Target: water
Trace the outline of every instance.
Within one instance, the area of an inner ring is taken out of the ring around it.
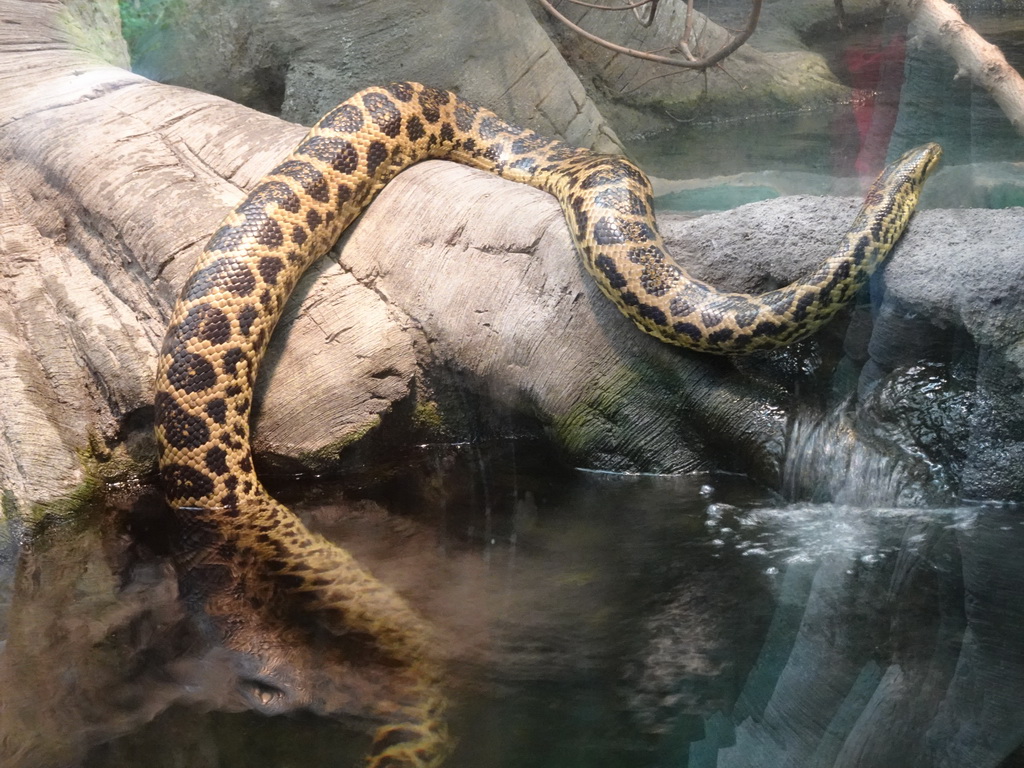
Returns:
[[[278,484],[276,489],[309,523],[347,546],[379,576],[395,585],[442,630],[451,654],[452,727],[460,739],[450,765],[511,767],[941,765],[1012,766],[1024,737],[1024,656],[1018,640],[1024,619],[1024,518],[1013,508],[893,509],[827,504],[787,504],[737,475],[629,476],[572,471],[556,473],[537,445],[511,443],[425,447],[402,462],[416,471],[403,482],[354,475],[337,482]],[[356,764],[367,740],[348,723],[299,714],[275,718],[223,712],[190,681],[216,674],[215,656],[202,647],[182,610],[167,559],[143,544],[157,539],[151,497],[125,494],[132,511],[98,510],[92,526],[56,534],[44,547],[22,553],[7,613],[2,723],[8,735],[4,765],[127,768],[131,766],[330,766]]]

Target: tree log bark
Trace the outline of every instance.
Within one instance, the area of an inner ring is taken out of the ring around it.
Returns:
[[[894,5],[913,25],[914,31],[930,40],[951,56],[959,67],[956,77],[970,77],[973,82],[989,92],[1018,132],[1024,137],[1024,78],[1008,64],[1000,49],[984,40],[970,25],[965,22],[956,8],[943,0],[895,0]]]

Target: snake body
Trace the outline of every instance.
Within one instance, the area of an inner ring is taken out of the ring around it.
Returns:
[[[688,275],[667,253],[653,217],[651,186],[643,173],[622,157],[600,155],[518,128],[450,93],[408,82],[363,90],[325,115],[293,152],[250,192],[210,239],[174,308],[160,356],[155,403],[160,466],[167,501],[179,514],[217,531],[218,554],[262,574],[251,601],[257,606],[288,600],[315,614],[338,634],[363,633],[406,681],[408,694],[399,701],[381,702],[370,714],[380,722],[368,762],[371,768],[438,765],[447,749],[438,666],[432,659],[429,628],[402,599],[363,570],[347,552],[309,532],[297,518],[264,490],[253,471],[249,419],[258,366],[288,297],[304,270],[323,255],[382,187],[399,171],[424,158],[446,158],[545,190],[558,198],[584,263],[604,293],[642,330],[666,342],[707,352],[733,354],[782,345],[809,334],[831,317],[860,287],[898,239],[915,206],[922,183],[941,153],[935,144],[905,154],[879,177],[841,245],[808,278],[759,296],[722,292]]]

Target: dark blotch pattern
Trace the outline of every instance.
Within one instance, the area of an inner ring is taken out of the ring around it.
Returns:
[[[420,106],[423,117],[427,122],[432,124],[437,122],[440,118],[440,108],[448,103],[451,97],[448,92],[429,87],[425,87],[419,95]]]
[[[618,224],[621,231],[629,242],[642,243],[654,240],[657,236],[653,229],[644,221],[637,220],[633,221],[627,221],[619,220]]]
[[[660,326],[665,325],[667,319],[664,312],[660,309],[654,306],[644,304],[640,303],[638,307],[638,311],[641,317],[651,321]]]
[[[245,204],[249,205],[253,210],[264,210],[269,203],[294,213],[300,209],[301,205],[299,198],[285,182],[277,181],[269,181],[261,184],[250,193]]]
[[[606,157],[599,159],[600,165],[588,173],[586,177],[580,183],[581,189],[592,189],[609,184],[622,184],[625,180],[645,189],[649,185],[646,177],[641,171],[623,158]]]
[[[205,462],[207,468],[216,475],[224,475],[228,474],[229,470],[227,462],[227,454],[225,450],[218,446],[213,446],[206,451]]]
[[[262,223],[256,234],[255,240],[258,244],[273,248],[278,248],[284,243],[284,235],[278,223],[272,219],[268,219]]]
[[[504,155],[505,151],[505,146],[503,142],[496,142],[489,145],[479,155],[495,163],[499,163]]]
[[[762,301],[767,303],[772,312],[781,316],[789,314],[796,299],[796,293],[792,290],[780,290],[762,297]]]
[[[701,329],[693,323],[685,322],[676,322],[672,327],[676,334],[680,336],[686,336],[695,342],[699,342],[702,337]]]
[[[537,169],[538,163],[534,158],[528,157],[523,157],[517,159],[510,164],[510,167],[517,170],[520,170],[532,175]]]
[[[238,312],[237,319],[239,327],[239,334],[243,337],[249,337],[252,326],[260,314],[257,307],[253,305],[247,305]]]
[[[483,139],[490,140],[495,138],[505,131],[506,124],[495,116],[489,116],[482,119],[478,128],[478,132]]]
[[[645,246],[631,249],[627,255],[632,262],[642,266],[641,284],[647,293],[654,296],[662,296],[668,293],[678,282],[682,276],[682,271],[670,261],[659,246]]]
[[[580,188],[584,190],[591,189],[616,182],[616,176],[612,169],[606,168],[599,168],[589,172],[583,180],[579,184]]]
[[[723,308],[719,302],[714,302],[704,307],[701,311],[701,320],[706,327],[713,328],[720,324],[724,317],[724,313]]]
[[[594,239],[600,245],[620,244],[626,242],[628,238],[627,234],[623,231],[623,222],[616,218],[612,217],[605,217],[594,223]]]
[[[571,209],[577,232],[581,237],[585,235],[589,219],[588,215],[583,205],[583,199],[577,196],[573,198],[571,205]]]
[[[200,447],[209,441],[210,435],[209,430],[203,420],[188,413],[177,404],[169,392],[157,392],[155,399],[156,421],[163,427],[164,437],[167,443],[172,447],[181,450]]]
[[[388,152],[387,148],[382,142],[374,141],[370,145],[367,151],[367,171],[370,176],[374,175],[378,167],[388,159]]]
[[[213,493],[213,481],[200,471],[191,467],[177,464],[172,464],[162,468],[161,472],[165,493],[170,499],[178,499],[201,498],[206,497]]]
[[[343,104],[325,115],[318,124],[325,128],[345,133],[354,133],[362,129],[364,124],[363,111],[353,104]]]
[[[249,296],[256,286],[256,280],[250,269],[242,260],[233,257],[219,258],[219,259],[190,277],[183,291],[182,298],[188,303],[222,291],[238,296]]]
[[[477,115],[477,108],[461,99],[457,99],[455,110],[455,115],[456,125],[460,132],[469,132],[472,127]]]
[[[626,279],[619,271],[613,260],[605,254],[599,254],[594,262],[595,266],[605,277],[611,287],[617,290],[623,288],[627,283]]]
[[[406,82],[397,82],[386,85],[386,88],[395,98],[404,103],[411,101],[415,92],[413,86]]]
[[[344,139],[333,137],[314,136],[307,140],[298,148],[297,152],[328,164],[335,170],[341,173],[351,173],[357,168],[359,160],[358,151],[352,143]]]
[[[284,267],[284,263],[279,257],[271,256],[261,256],[258,266],[258,270],[261,276],[266,283],[272,285],[276,285],[279,274]]]
[[[689,301],[687,297],[683,295],[677,295],[672,298],[669,307],[670,312],[673,317],[684,317],[692,314],[695,310],[694,304]]]
[[[808,315],[809,311],[816,301],[816,296],[812,293],[808,293],[798,298],[793,314],[793,319],[798,322],[804,320]]]
[[[206,413],[214,423],[223,425],[226,419],[227,409],[226,401],[222,398],[216,398],[207,403],[206,408]]]
[[[751,332],[753,337],[771,336],[778,333],[782,326],[778,323],[767,321],[762,321],[753,328]]]
[[[363,102],[371,119],[385,135],[391,138],[397,137],[401,129],[401,113],[389,97],[381,93],[371,92],[363,95]]]
[[[326,203],[330,201],[330,190],[324,175],[310,163],[297,160],[289,160],[279,166],[273,173],[294,179],[309,196],[320,202]]]
[[[754,323],[759,314],[759,307],[755,304],[743,300],[742,306],[738,300],[733,302],[733,317],[734,321],[739,328],[748,328]]]
[[[231,336],[231,326],[229,318],[218,307],[204,303],[192,307],[183,321],[178,326],[178,337],[183,340],[192,339],[208,342],[214,346],[228,342]]]
[[[414,115],[407,119],[406,124],[406,136],[413,142],[417,141],[425,135],[426,131],[422,121],[418,116]]]
[[[852,257],[854,264],[860,266],[873,251],[871,238],[864,234],[858,241],[853,250]],[[877,233],[874,237],[878,238]]]
[[[511,145],[511,153],[519,155],[536,153],[550,145],[551,141],[531,132],[514,140]]]
[[[595,196],[594,201],[596,207],[612,209],[623,215],[645,216],[648,212],[645,203],[635,193],[628,189],[620,187],[612,187],[601,191]]]
[[[202,356],[178,350],[177,354],[173,354],[171,363],[167,370],[167,377],[170,384],[177,390],[188,393],[196,393],[206,391],[216,383],[217,375],[212,364]]]
[[[245,353],[241,348],[236,347],[225,352],[222,362],[223,370],[229,375],[234,376],[237,372],[237,366],[241,361],[245,359]]]

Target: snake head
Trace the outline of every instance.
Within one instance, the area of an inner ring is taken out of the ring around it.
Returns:
[[[918,186],[922,184],[939,163],[943,153],[941,146],[933,141],[916,147],[906,152],[894,163],[890,167],[897,167],[901,173],[907,177],[905,182],[910,182]]]

